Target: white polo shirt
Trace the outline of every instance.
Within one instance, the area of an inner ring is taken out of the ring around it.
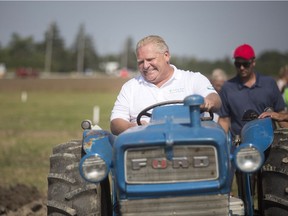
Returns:
[[[111,115],[110,120],[121,118],[131,122],[135,122],[138,114],[147,107],[160,102],[171,100],[183,100],[187,96],[192,94],[196,94],[200,95],[204,97],[211,93],[217,93],[210,82],[207,77],[198,72],[194,72],[181,70],[177,69],[174,65],[170,65],[174,68],[173,76],[164,84],[160,88],[155,85],[144,80],[144,79],[141,75],[128,81],[123,85],[115,103]]]

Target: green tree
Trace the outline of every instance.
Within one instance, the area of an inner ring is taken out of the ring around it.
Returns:
[[[45,33],[45,42],[46,46],[45,61],[45,67],[46,71],[62,72],[66,72],[70,70],[71,68],[69,60],[69,54],[65,48],[65,44],[60,34],[60,32],[56,22],[52,22],[49,28]]]
[[[288,53],[284,54],[277,51],[268,51],[261,53],[257,59],[256,67],[257,71],[261,72],[261,73],[275,77],[277,77],[279,73],[280,68],[285,65],[288,64]]]
[[[85,38],[85,44],[86,44],[85,48],[84,69],[89,69],[99,70],[99,58],[94,46],[94,42],[92,37],[88,35],[86,35]]]
[[[73,44],[70,50],[72,62],[76,62],[76,70],[79,72],[83,72],[88,69],[98,70],[99,68],[99,59],[97,53],[96,53],[92,37],[89,37],[91,36],[85,34],[84,24],[80,24],[79,30],[76,36],[75,42]]]
[[[7,48],[5,50],[4,48],[5,63],[8,65],[14,67],[12,68],[22,67],[41,68],[41,53],[39,45],[35,43],[34,42],[33,38],[31,36],[26,38],[21,38],[21,36],[16,33],[13,33],[10,41]]]
[[[135,70],[137,69],[136,58],[135,54],[135,50],[133,40],[131,37],[128,37],[125,42],[124,44],[124,48],[120,56],[121,61],[120,62],[120,66],[128,69]]]

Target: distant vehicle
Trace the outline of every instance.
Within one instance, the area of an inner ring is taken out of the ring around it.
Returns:
[[[21,78],[29,78],[27,77],[35,78],[39,77],[39,71],[31,68],[27,68],[21,67],[22,68],[18,68],[16,71],[16,77]]]

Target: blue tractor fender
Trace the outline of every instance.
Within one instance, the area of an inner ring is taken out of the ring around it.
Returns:
[[[252,143],[263,152],[272,144],[274,137],[274,133],[273,126],[271,118],[265,118],[263,119],[256,119],[245,124],[241,132],[241,142],[244,143]]]

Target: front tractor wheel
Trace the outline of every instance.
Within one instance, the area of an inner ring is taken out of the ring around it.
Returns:
[[[50,158],[50,171],[48,177],[48,186],[47,215],[51,216],[60,215],[70,215],[87,216],[91,215],[98,216],[108,216],[107,205],[101,206],[101,184],[94,184],[87,182],[81,177],[78,169],[81,156],[82,148],[80,140],[74,140],[57,146],[53,148],[53,152]],[[104,187],[102,198],[110,195]],[[106,204],[110,200],[106,200]]]

